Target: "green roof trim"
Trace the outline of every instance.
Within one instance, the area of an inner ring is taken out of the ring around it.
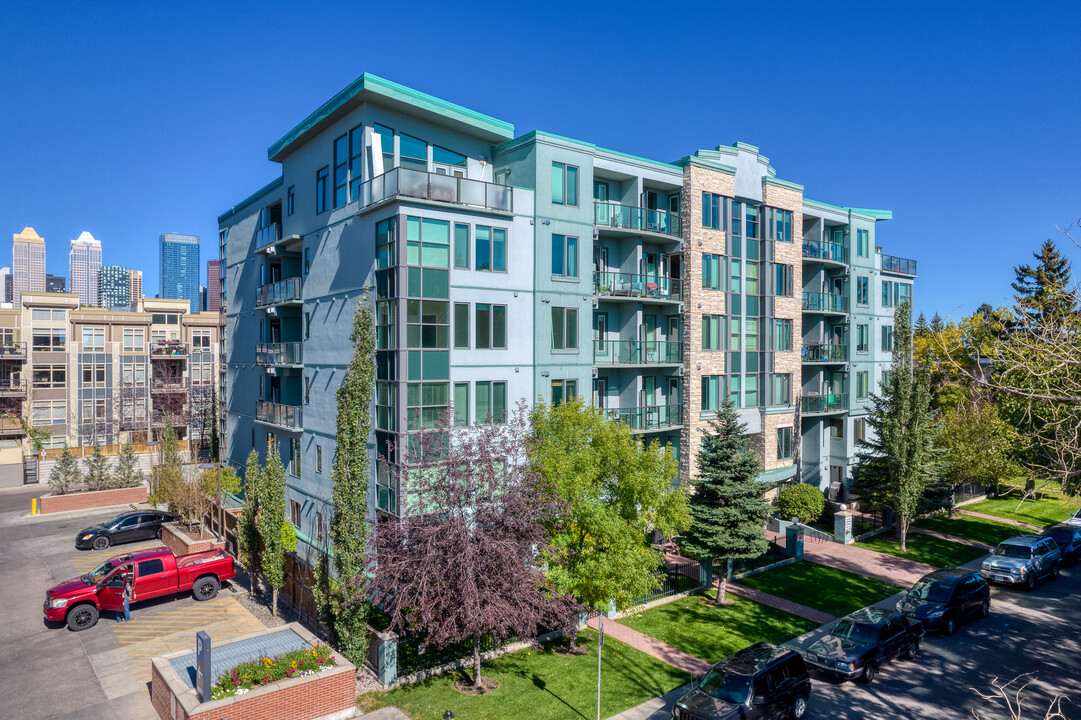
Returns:
[[[893,214],[891,210],[866,209],[862,208],[851,208],[852,211],[875,219],[876,220],[893,220]]]
[[[227,219],[249,206],[254,202],[276,188],[280,187],[283,183],[283,177],[278,177],[220,215],[217,217],[219,225]]]
[[[838,206],[823,202],[804,198],[804,204],[839,213],[849,215],[856,215],[863,219],[874,221],[892,220],[892,211],[886,210],[879,210]]]
[[[504,140],[513,139],[514,125],[371,74],[365,73],[322,105],[284,136],[268,148],[268,159],[274,160],[287,151],[290,146],[363,92],[367,92],[410,105],[420,110],[437,114],[475,128]]]
[[[794,464],[789,466],[783,467],[760,473],[756,478],[756,481],[763,482],[779,482],[794,477],[796,472],[796,467]]]
[[[804,190],[804,186],[799,184],[779,179],[774,177],[764,176],[762,179],[763,184],[769,185],[801,192]]]
[[[712,160],[695,156],[687,156],[675,162],[674,164],[683,167],[691,166],[725,173],[731,175],[735,175],[736,171],[735,167]]]
[[[504,143],[496,148],[495,152],[503,152],[512,150],[540,139],[551,140],[566,144],[580,147],[582,151],[589,152],[596,157],[610,156],[614,159],[619,160],[625,159],[656,167],[663,170],[676,173],[682,173],[682,168],[675,164],[651,159],[598,146],[592,143],[544,131],[535,130]]]

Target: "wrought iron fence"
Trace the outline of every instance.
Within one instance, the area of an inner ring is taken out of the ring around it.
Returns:
[[[700,562],[684,558],[679,560],[668,559],[660,587],[653,592],[634,598],[632,605],[642,605],[657,599],[679,593],[692,591],[702,587]]]
[[[874,510],[866,512],[855,510],[852,520],[852,537],[858,538],[892,526],[892,522],[887,511],[881,510]]]
[[[732,572],[734,576],[749,572],[755,570],[786,560],[790,557],[782,546],[775,542],[770,541],[767,550],[759,556],[754,558],[737,558],[732,560]],[[723,567],[718,571],[723,572]]]

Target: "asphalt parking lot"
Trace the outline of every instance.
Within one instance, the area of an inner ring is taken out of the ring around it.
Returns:
[[[0,720],[76,719],[83,720],[134,720],[156,718],[149,700],[150,658],[167,652],[193,649],[195,632],[205,629],[216,642],[262,629],[261,623],[232,597],[228,582],[215,600],[197,604],[189,593],[133,606],[131,623],[116,623],[111,613],[105,612],[95,627],[76,633],[63,626],[46,625],[40,608],[47,589],[60,581],[81,575],[119,552],[160,545],[155,542],[134,543],[103,551],[79,551],[73,546],[76,532],[117,513],[113,510],[29,518],[30,498],[44,494],[46,487],[0,491],[0,591],[0,602],[6,621],[0,627],[0,681]]]

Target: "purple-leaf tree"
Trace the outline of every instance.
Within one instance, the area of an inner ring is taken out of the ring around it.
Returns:
[[[390,615],[392,629],[421,636],[426,644],[441,647],[473,640],[473,686],[481,686],[481,643],[486,637],[501,642],[514,635],[522,639],[534,637],[540,628],[572,628],[579,608],[573,601],[552,591],[534,560],[549,542],[543,519],[558,513],[558,501],[531,468],[525,453],[528,417],[524,403],[504,422],[457,428],[450,413],[433,426],[410,436],[404,462],[394,465],[401,490],[401,517],[379,521],[375,534],[376,563],[372,601]]]

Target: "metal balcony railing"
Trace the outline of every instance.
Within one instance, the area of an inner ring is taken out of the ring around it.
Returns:
[[[653,232],[679,238],[681,235],[680,216],[664,210],[650,209],[602,201],[594,201],[596,226]]]
[[[303,344],[299,342],[289,342],[285,343],[279,343],[257,344],[256,349],[256,364],[263,366],[293,366],[298,367],[302,365],[302,352]]]
[[[848,397],[847,393],[833,393],[822,395],[803,395],[801,398],[801,411],[804,415],[823,414],[843,412],[847,410],[847,404]]]
[[[262,423],[269,424],[289,429],[299,430],[303,429],[302,416],[302,408],[299,406],[287,405],[263,401],[257,401],[256,408],[256,420]]]
[[[186,358],[189,353],[189,347],[187,343],[176,341],[158,341],[150,343],[150,356],[153,358],[167,358],[171,357],[180,358]]]
[[[681,281],[677,278],[616,272],[603,272],[595,271],[594,276],[594,294],[599,296],[628,297],[677,301],[681,300]]]
[[[848,263],[848,257],[847,249],[842,244],[829,241],[804,241],[802,253],[804,258],[810,258],[828,260],[843,263]]]
[[[11,343],[0,344],[0,360],[25,360],[27,355],[26,342],[15,342]]]
[[[484,208],[506,212],[513,212],[513,189],[509,186],[406,168],[394,168],[360,185],[360,207],[366,207],[392,197],[401,196]]]
[[[256,288],[256,306],[261,307],[290,302],[298,302],[302,301],[301,280],[298,276]]]
[[[673,404],[619,408],[609,408],[604,411],[608,416],[626,424],[634,431],[650,431],[674,428],[682,426],[682,402]]]
[[[915,260],[908,259],[882,254],[881,259],[882,271],[914,276],[917,275],[917,264]]]
[[[0,396],[11,397],[25,396],[27,392],[25,381],[20,378],[0,378]]]
[[[822,343],[804,345],[802,357],[803,362],[808,363],[844,363],[848,361],[848,345]]]
[[[844,313],[848,313],[848,300],[847,296],[827,293],[812,293],[804,292],[802,295],[802,309],[807,311]]]
[[[682,344],[678,342],[668,341],[606,340],[593,340],[594,365],[636,365],[659,364],[678,364],[682,362]]]
[[[279,223],[271,223],[270,225],[258,229],[256,233],[256,248],[261,248],[281,240],[281,227]]]

